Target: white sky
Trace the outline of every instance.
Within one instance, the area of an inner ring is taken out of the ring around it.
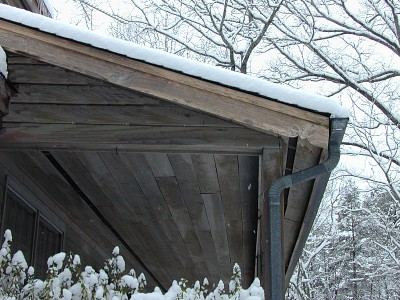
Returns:
[[[55,12],[54,19],[70,24],[81,26],[87,28],[84,22],[82,17],[77,13],[71,0],[47,0],[47,2],[51,3]],[[108,34],[107,27],[107,18],[104,18],[104,16],[98,17],[97,15],[96,20],[104,20],[103,24],[99,23],[100,22],[96,23],[96,27],[94,31],[104,34]]]

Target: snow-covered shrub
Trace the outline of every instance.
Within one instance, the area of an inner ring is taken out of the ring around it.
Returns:
[[[208,293],[208,280],[204,278],[203,285],[197,280],[192,287],[188,286],[187,280],[173,281],[172,285],[164,295],[157,286],[153,292],[145,292],[146,279],[143,273],[137,277],[133,268],[125,275],[125,261],[119,252],[119,248],[115,247],[110,258],[105,261],[104,268],[97,272],[89,265],[82,269],[79,255],[60,253],[56,254],[48,259],[47,278],[43,281],[39,279],[35,279],[34,268],[28,266],[22,252],[18,251],[11,257],[11,249],[12,235],[10,230],[6,230],[4,237],[4,242],[0,251],[0,299],[15,300],[23,299],[66,300],[80,300],[84,299],[103,300],[245,300],[259,300],[264,299],[264,292],[257,278],[247,290],[241,287],[241,270],[236,263],[233,269],[233,275],[229,285],[229,293],[224,292],[224,284],[221,280],[212,292]]]

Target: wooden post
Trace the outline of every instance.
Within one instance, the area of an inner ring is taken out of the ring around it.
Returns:
[[[260,210],[261,214],[260,227],[260,251],[259,253],[261,262],[258,269],[258,275],[267,296],[269,294],[270,284],[270,276],[269,272],[270,268],[269,249],[270,244],[269,237],[269,209],[267,191],[271,184],[277,179],[282,176],[283,165],[282,156],[283,154],[281,149],[271,151],[271,149],[264,148],[261,157],[261,170],[260,174],[261,178],[261,193],[260,197],[261,203]]]

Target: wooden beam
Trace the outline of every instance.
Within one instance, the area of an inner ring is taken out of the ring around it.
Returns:
[[[135,126],[97,125],[51,124],[14,124],[14,127],[3,128],[0,135],[0,149],[15,150],[60,150],[93,151],[136,152],[154,152],[223,153],[259,154],[264,146],[275,149],[279,147],[279,138],[253,131],[246,128],[202,127]]]
[[[95,105],[43,104],[20,104],[13,101],[16,98],[11,98],[12,106],[9,114],[3,120],[4,123],[70,124],[89,125],[110,125],[163,126],[182,126],[223,127],[241,127],[240,125],[230,122],[185,108],[167,103],[169,105],[107,105],[101,104]]]
[[[259,242],[261,261],[259,275],[262,285],[267,295],[269,294],[270,286],[270,264],[269,253],[270,249],[269,224],[269,208],[268,189],[274,181],[283,176],[283,155],[282,151],[272,151],[269,149],[263,149],[261,157],[261,180],[262,202],[260,208],[261,215],[260,226],[260,244]]]
[[[0,19],[0,43],[5,50],[21,54],[67,69],[137,91],[144,93],[233,121],[251,128],[289,137],[299,136],[308,139],[311,143],[320,147],[326,148],[329,134],[329,118],[324,116],[278,102],[253,95],[159,67],[150,65],[127,57],[99,49],[63,38]]]
[[[293,250],[299,237],[299,232],[302,225],[313,187],[315,181],[311,180],[309,181],[305,181],[290,187],[287,200],[287,205],[285,208],[283,236],[284,240],[283,246],[285,271],[291,262]],[[293,169],[293,173],[300,172],[319,163],[321,155],[321,149],[311,145],[304,140],[299,139],[297,143],[296,152],[294,159]]]
[[[315,219],[328,181],[331,174],[326,174],[316,178],[313,182],[313,187],[306,210],[296,242],[290,257],[289,264],[286,271],[285,278],[285,288],[287,288],[291,277],[297,264],[301,254],[303,250],[307,239],[309,235]],[[327,159],[329,151],[325,150],[321,152],[319,163],[323,163]]]

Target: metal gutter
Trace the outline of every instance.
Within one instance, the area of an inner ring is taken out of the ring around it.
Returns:
[[[270,267],[269,274],[270,278],[269,297],[270,300],[280,300],[284,299],[284,275],[282,243],[282,233],[283,207],[281,199],[281,192],[285,189],[302,182],[312,180],[325,174],[329,174],[338,164],[340,157],[340,145],[344,135],[348,120],[347,118],[336,118],[332,117],[330,120],[330,133],[328,145],[328,157],[326,161],[320,164],[292,174],[280,178],[271,184],[268,192],[269,208],[269,216],[270,258]]]

